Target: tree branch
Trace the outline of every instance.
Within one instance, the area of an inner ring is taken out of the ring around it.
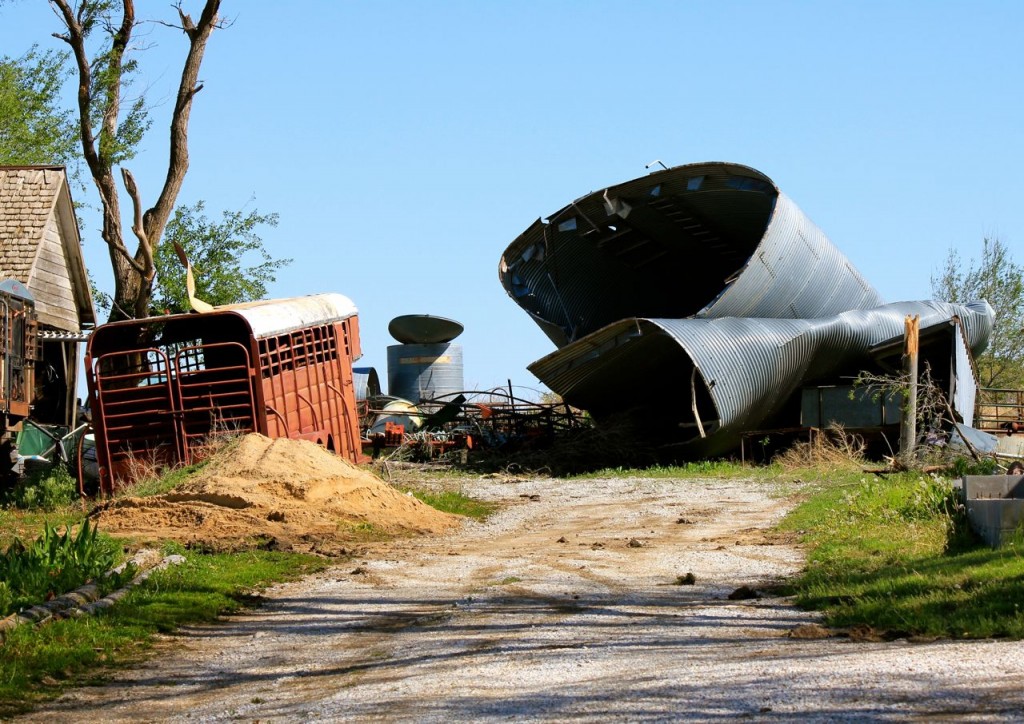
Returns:
[[[55,6],[62,21],[69,31],[65,34],[53,33],[53,36],[66,42],[71,48],[77,67],[79,78],[77,93],[81,138],[84,157],[95,178],[98,171],[98,159],[95,148],[95,139],[91,123],[90,106],[90,97],[92,84],[90,64],[84,47],[84,30],[66,0],[53,0],[51,4]]]
[[[102,237],[109,247],[112,262],[115,266],[115,280],[118,285],[123,281],[116,272],[117,263],[129,263],[132,268],[137,267],[123,242],[118,195],[108,159],[101,151],[108,141],[103,139],[116,131],[116,121],[119,108],[120,78],[120,60],[130,38],[134,22],[134,11],[132,0],[124,0],[125,11],[123,21],[113,40],[114,48],[120,47],[120,53],[112,51],[112,67],[115,62],[116,75],[108,87],[103,122],[97,151],[97,140],[92,123],[92,102],[95,89],[91,65],[85,47],[85,39],[94,22],[93,7],[83,2],[76,13],[66,0],[51,0],[51,5],[67,29],[67,34],[53,34],[70,45],[78,72],[77,96],[80,137],[84,158],[96,185],[103,211]]]
[[[136,257],[141,254],[142,258],[141,264],[137,259],[130,256],[124,248],[124,255],[133,268],[148,282],[153,278],[153,260],[152,249],[143,226],[143,219],[142,204],[137,185],[131,172],[126,168],[122,168],[121,171],[124,184],[133,204],[134,217],[132,229],[139,241],[139,253]]]
[[[218,24],[219,0],[206,0],[197,24],[181,8],[179,3],[177,7],[184,31],[189,39],[190,47],[183,69],[171,122],[170,147],[168,170],[164,184],[156,203],[144,213],[143,223],[153,251],[157,247],[174,205],[189,166],[188,143],[188,126],[193,97],[203,86],[197,80],[207,41]]]

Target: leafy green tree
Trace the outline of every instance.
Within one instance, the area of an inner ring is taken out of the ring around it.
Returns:
[[[184,269],[173,247],[176,243],[185,251],[192,265],[196,283],[196,297],[215,306],[250,301],[266,297],[268,285],[275,281],[277,270],[290,263],[291,259],[272,259],[265,249],[257,230],[261,226],[275,227],[278,222],[277,214],[261,214],[257,211],[224,211],[220,222],[212,221],[204,214],[205,204],[201,200],[194,205],[177,207],[165,230],[164,239],[153,258],[157,274],[153,297],[153,313],[158,314],[188,312],[189,308]]]
[[[981,259],[965,265],[956,251],[950,249],[941,273],[931,278],[932,291],[936,298],[951,302],[961,303],[985,299],[995,311],[995,325],[988,349],[977,359],[981,386],[991,388],[1024,388],[1024,267],[1014,262],[1005,244],[1001,240],[985,238],[983,242]]]
[[[72,73],[66,66],[68,54],[52,50],[42,53],[34,46],[20,58],[0,57],[0,165],[65,165],[74,176],[80,157],[78,150],[77,127],[73,113],[61,105],[60,93],[64,82]]]

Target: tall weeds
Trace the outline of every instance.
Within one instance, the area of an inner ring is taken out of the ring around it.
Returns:
[[[98,531],[86,519],[75,534],[70,527],[61,532],[47,523],[41,536],[29,544],[17,539],[0,555],[0,616],[5,616],[26,607],[40,603],[72,590],[99,577],[115,565],[120,551],[119,546],[111,539],[98,536]]]

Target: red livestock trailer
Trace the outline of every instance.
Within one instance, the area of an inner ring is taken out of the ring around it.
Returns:
[[[205,442],[214,434],[256,432],[272,437],[309,439],[356,463],[362,457],[351,362],[360,357],[357,308],[341,294],[324,294],[217,307],[211,312],[172,315],[104,324],[91,334],[85,359],[102,493],[109,493],[130,478],[139,461],[157,465],[191,464]]]

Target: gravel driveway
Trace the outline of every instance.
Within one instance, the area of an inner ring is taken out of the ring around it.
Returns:
[[[102,687],[78,689],[23,719],[28,721],[79,720],[108,721],[384,721],[577,720],[656,721],[689,720],[817,721],[930,719],[996,721],[1024,720],[1024,642],[857,642],[847,638],[798,638],[816,618],[764,593],[765,585],[799,571],[801,551],[768,531],[791,503],[759,483],[737,481],[620,479],[510,481],[479,479],[459,483],[467,494],[508,504],[501,513],[446,537],[410,539],[374,546],[355,563],[269,591],[267,605],[214,626],[192,628],[159,643],[157,657]],[[728,596],[746,585],[762,597],[733,600]]]

